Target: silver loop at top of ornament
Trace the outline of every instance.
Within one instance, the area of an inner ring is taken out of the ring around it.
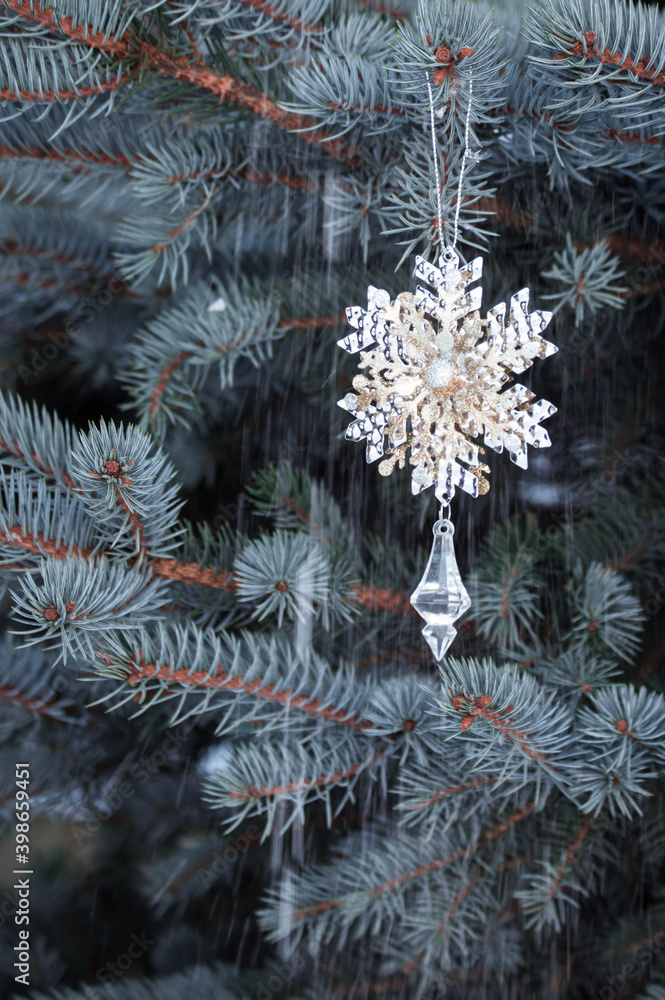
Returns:
[[[447,518],[439,518],[435,523],[432,530],[434,535],[450,534],[452,536],[454,533],[454,524]]]
[[[448,494],[444,494],[444,498],[441,500],[438,515],[437,523],[449,522],[450,506],[452,498]]]

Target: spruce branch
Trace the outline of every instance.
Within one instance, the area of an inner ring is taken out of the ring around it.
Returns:
[[[177,543],[180,530],[177,526],[177,516],[182,502],[177,500],[177,487],[167,485],[175,474],[175,469],[162,453],[155,449],[152,440],[145,432],[133,426],[122,428],[101,421],[99,426],[91,426],[87,434],[81,433],[77,445],[72,449],[71,466],[76,488],[91,516],[107,533],[115,535],[110,544],[118,552],[127,546],[142,559],[149,555],[165,558]],[[123,541],[123,535],[130,537]]]
[[[131,165],[130,158],[121,154],[113,154],[92,150],[58,149],[51,146],[47,149],[43,149],[37,146],[14,147],[6,145],[0,145],[0,157],[17,160],[34,160],[40,162],[48,162],[68,165],[73,164],[120,167],[127,170]]]
[[[649,242],[643,243],[635,239],[627,239],[619,233],[611,233],[604,237],[611,250],[618,255],[627,256],[641,262],[655,262],[661,265],[665,264],[665,243],[659,243]]]
[[[663,916],[648,903],[662,895],[663,697],[658,686],[665,536],[652,363],[665,253],[655,236],[663,216],[662,16],[615,0],[559,0],[530,14],[526,40],[517,8],[497,10],[498,29],[474,4],[423,2],[407,28],[328,0],[57,0],[53,6],[8,0],[2,8],[4,122],[0,156],[2,379],[20,386],[24,361],[53,339],[61,353],[20,393],[41,398],[82,386],[81,415],[100,397],[113,406],[119,370],[143,429],[104,423],[83,434],[12,396],[0,397],[0,593],[10,585],[28,648],[1,647],[0,730],[6,761],[31,760],[35,810],[73,823],[93,822],[123,777],[149,734],[161,742],[167,719],[179,720],[193,740],[120,805],[94,844],[96,859],[122,858],[114,877],[141,864],[140,892],[160,927],[179,924],[155,945],[151,968],[234,952],[241,965],[255,946],[249,899],[282,869],[261,919],[272,940],[307,936],[313,966],[281,993],[424,998],[433,990],[496,994],[594,991],[593,971],[643,959],[629,946],[653,940]],[[345,391],[346,372],[330,371],[329,339],[354,285],[386,287],[391,228],[435,252],[460,208],[460,251],[502,229],[504,250],[487,261],[486,294],[540,281],[556,256],[568,304],[596,311],[596,322],[561,328],[563,366],[551,369],[569,432],[519,487],[519,503],[537,509],[521,522],[491,533],[480,556],[469,533],[464,579],[473,579],[475,617],[458,638],[476,658],[447,662],[439,685],[427,668],[408,595],[422,572],[424,554],[414,542],[427,510],[377,481],[358,507],[359,476],[339,467],[337,444],[326,431],[328,389]],[[255,995],[272,967],[247,975],[197,966],[169,980],[129,975],[114,987],[127,1000],[195,992]],[[257,816],[253,837],[273,840],[220,870],[209,856],[235,842],[207,834],[218,821],[243,829]],[[213,502],[226,529],[184,523],[163,436],[196,510]],[[446,231],[435,217],[426,75],[434,85]],[[457,196],[461,145],[472,80],[471,130],[484,155]],[[242,487],[241,478],[282,445],[296,444],[307,472],[282,462]],[[78,671],[93,689],[56,670],[48,643],[95,665]],[[60,870],[47,894],[32,897],[45,929],[67,879]],[[624,890],[629,847],[647,895]],[[278,409],[281,441],[251,437],[257,420],[273,431]],[[156,291],[161,269],[188,287]],[[12,816],[6,778],[0,785],[2,819]],[[536,956],[544,946],[552,960],[547,984]],[[356,525],[386,515],[376,537]],[[233,913],[216,903],[231,891],[239,898]],[[124,301],[100,305],[102,288]],[[336,496],[318,478],[327,465]],[[242,469],[231,451],[243,436]],[[655,961],[651,993],[662,986]]]
[[[620,659],[629,660],[638,648],[644,619],[639,599],[633,594],[629,583],[615,571],[594,561],[585,572],[580,564],[574,570],[574,585],[570,595],[572,618],[572,647],[580,652],[596,650],[603,655],[612,654]]]
[[[567,701],[573,710],[599,688],[603,688],[615,682],[620,670],[616,663],[599,657],[591,656],[581,656],[573,651],[567,650],[553,659],[543,660],[536,666],[535,671],[540,683],[546,687],[556,688]]]
[[[580,866],[580,860],[589,862],[581,853],[586,841],[594,826],[595,817],[587,817],[580,824],[571,842],[562,852],[562,858],[560,864],[556,866],[546,861],[542,862],[542,874],[529,876],[530,889],[521,889],[516,892],[516,896],[527,919],[527,926],[542,927],[546,924],[552,924],[558,931],[565,924],[567,907],[579,907],[577,896],[589,893],[580,880],[580,874],[577,870]]]
[[[662,70],[665,55],[657,12],[641,4],[629,9],[605,1],[593,14],[581,3],[575,3],[566,11],[551,4],[549,9],[533,12],[529,29],[532,36],[540,41],[542,36],[535,34],[538,28],[544,31],[546,47],[555,53],[549,60],[550,64],[560,63],[563,70],[583,68],[587,60],[597,61],[597,66],[591,74],[574,73],[575,83],[590,81],[594,84],[598,78],[614,82],[617,78],[631,82],[646,81],[654,87],[665,86],[665,75]],[[625,47],[629,49],[635,38],[640,48],[637,58],[620,49],[621,40],[625,39]],[[537,61],[547,63],[541,56]]]
[[[328,826],[353,798],[353,790],[361,775],[368,774],[374,781],[380,778],[375,765],[382,764],[388,753],[388,747],[377,748],[370,741],[348,740],[344,743],[323,739],[313,752],[299,744],[274,744],[264,741],[256,747],[246,742],[237,747],[230,761],[209,776],[204,785],[204,799],[214,808],[232,809],[234,813],[225,826],[229,833],[250,816],[264,816],[265,822],[262,839],[267,839],[279,814],[281,833],[295,822],[305,822],[305,806],[319,799],[324,802]],[[341,790],[342,794],[336,795],[334,810],[331,792]],[[284,815],[284,803],[291,806],[290,815]]]
[[[499,41],[499,32],[491,14],[481,18],[473,6],[464,4],[432,5],[423,0],[419,0],[415,21],[397,25],[392,64],[392,74],[396,93],[401,94],[403,103],[420,122],[427,123],[429,116],[429,99],[426,77],[430,79],[434,88],[435,113],[441,124],[440,132],[461,144],[464,133],[464,124],[469,101],[468,80],[473,78],[473,99],[471,107],[472,127],[488,118],[489,113],[501,100],[505,86],[504,72],[505,64]]]
[[[175,487],[168,485],[175,471],[145,433],[136,427],[122,428],[104,422],[82,435],[75,446],[72,426],[42,411],[29,409],[17,396],[0,395],[0,442],[5,452],[4,463],[37,477],[33,484],[23,476],[3,480],[6,506],[1,522],[4,565],[9,569],[21,552],[18,570],[35,566],[38,555],[64,560],[71,555],[94,562],[98,554],[126,558],[139,553],[156,576],[177,583],[236,594],[239,584],[232,570],[217,561],[231,551],[223,547],[215,552],[213,565],[205,565],[211,553],[202,552],[200,561],[187,560],[187,545],[175,555],[174,550],[185,528],[176,520],[179,507]],[[327,570],[332,603],[322,610],[347,620],[353,605],[404,614],[414,614],[407,596],[387,589],[353,582],[353,562],[348,562],[348,549],[341,555],[334,551]],[[64,495],[53,495],[38,482],[53,480],[64,490]]]
[[[166,579],[197,587],[209,587],[227,592],[236,592],[237,584],[233,570],[225,568],[209,567],[196,562],[184,562],[177,558],[157,558],[149,561],[154,573]],[[378,588],[372,585],[352,584],[348,590],[348,597],[350,601],[370,610],[415,617],[416,613],[410,603],[408,594],[386,588]]]
[[[247,487],[247,492],[252,500],[254,510],[263,517],[270,517],[277,528],[289,531],[304,531],[328,545],[340,546],[347,552],[356,548],[355,544],[339,506],[320,481],[314,480],[305,470],[297,468],[287,461],[282,461],[254,474]]]
[[[117,33],[89,32],[84,24],[75,25],[73,18],[62,17],[52,9],[33,2],[30,8],[19,0],[3,0],[3,5],[18,17],[26,18],[80,44],[102,52],[120,63],[129,59],[133,76],[148,70],[205,91],[224,101],[231,102],[288,131],[301,131],[304,141],[320,148],[329,155],[353,167],[358,163],[356,151],[333,138],[326,131],[314,126],[304,117],[281,109],[274,100],[254,87],[227,74],[221,74],[207,66],[197,51],[193,56],[174,55],[146,41],[141,41],[135,50],[127,37],[125,22],[112,25]]]
[[[93,220],[83,218],[80,214],[62,210],[46,210],[36,206],[30,207],[2,204],[0,208],[0,224],[4,233],[0,243],[0,253],[5,255],[28,256],[54,262],[89,275],[93,278],[107,283],[114,278],[106,269],[108,261],[108,245],[104,227]]]
[[[165,600],[165,585],[143,570],[116,565],[101,557],[92,565],[84,560],[72,558],[65,561],[43,560],[39,567],[41,584],[28,574],[17,578],[23,593],[12,591],[14,618],[27,627],[19,633],[27,643],[48,642],[48,648],[60,648],[60,655],[66,663],[67,655],[90,660],[93,655],[95,634],[111,627],[116,631],[140,627],[144,622],[161,617],[156,613]]]
[[[134,217],[120,224],[117,229],[117,237],[127,249],[115,253],[116,262],[127,280],[140,285],[158,265],[156,284],[161,287],[167,277],[171,286],[175,288],[180,278],[186,285],[189,277],[189,258],[187,251],[191,248],[202,250],[209,259],[217,233],[217,218],[212,208],[217,192],[215,184],[208,184],[194,201],[179,207],[179,221],[173,226],[174,219],[171,214],[164,216],[153,215],[148,218]]]
[[[435,245],[443,246],[452,242],[463,147],[455,145],[453,153],[447,152],[445,161],[439,148],[441,187],[441,200],[443,208],[443,232],[439,232],[434,174],[431,164],[432,156],[431,141],[424,131],[415,135],[403,158],[407,166],[395,167],[394,180],[389,197],[389,206],[385,210],[389,215],[391,227],[385,230],[387,234],[412,233],[412,237],[400,241],[406,247],[399,264],[419,245],[424,236],[430,248]],[[460,210],[460,224],[465,232],[465,241],[471,246],[484,248],[490,234],[481,224],[487,215],[485,207],[494,192],[484,184],[489,173],[477,174],[466,171]]]
[[[554,253],[552,266],[542,273],[544,278],[559,285],[559,290],[552,294],[543,295],[543,300],[553,302],[552,311],[557,313],[565,304],[573,308],[576,323],[581,323],[586,311],[593,314],[603,307],[619,309],[624,305],[623,297],[629,289],[619,283],[624,276],[618,260],[612,253],[606,242],[602,241],[592,247],[583,248],[580,253],[574,245],[571,235],[567,233],[565,249]]]
[[[418,912],[409,914],[405,922],[406,940],[398,952],[402,972],[412,977],[416,974],[425,975],[425,980],[451,964],[454,955],[461,954],[469,955],[477,945],[477,936],[481,931],[483,919],[481,915],[495,910],[494,888],[492,874],[485,869],[481,874],[472,874],[469,864],[462,863],[451,867],[449,882],[442,886],[437,886],[420,901]],[[414,956],[405,960],[407,951]]]
[[[629,819],[642,814],[646,800],[653,795],[654,783],[661,771],[653,766],[653,756],[632,745],[627,751],[623,746],[601,756],[596,754],[597,744],[588,740],[586,744],[581,744],[578,763],[574,776],[577,796],[583,811],[597,816],[605,809],[612,817],[623,816]]]
[[[394,105],[389,80],[390,63],[386,57],[390,52],[395,33],[393,26],[372,14],[353,12],[338,21],[327,33],[325,52],[315,53],[304,65],[295,68],[288,82],[295,99],[283,107],[322,121],[330,128],[336,128],[338,137],[352,130],[361,120],[371,134],[379,134],[400,127],[400,120],[405,114],[404,109]]]
[[[13,254],[20,256],[27,256],[49,260],[53,260],[57,263],[87,273],[93,278],[108,282],[113,279],[113,275],[100,270],[86,261],[81,261],[57,252],[51,252],[47,249],[33,245],[27,245],[12,236],[5,240],[0,252],[6,255]],[[77,286],[68,286],[72,289]]]
[[[538,628],[544,618],[541,608],[544,585],[528,531],[524,532],[515,524],[497,526],[488,536],[481,565],[472,578],[474,617],[478,634],[498,645],[504,655],[510,655],[528,643],[538,645]]]
[[[440,669],[444,696],[436,700],[443,712],[440,729],[452,737],[465,740],[483,763],[486,771],[496,768],[498,773],[504,775],[511,759],[516,754],[555,775],[569,743],[573,718],[571,713],[559,704],[554,694],[541,688],[532,676],[523,675],[513,666],[497,667],[489,661],[448,659]]]
[[[123,76],[113,80],[101,81],[96,81],[92,84],[84,87],[77,86],[71,90],[64,86],[49,91],[38,85],[35,90],[21,89],[16,85],[9,87],[0,88],[0,99],[12,101],[21,101],[39,103],[46,102],[54,102],[79,101],[83,98],[95,97],[105,92],[115,92],[123,81]]]
[[[295,5],[301,9],[296,13],[291,13],[289,1],[280,0],[276,3],[270,3],[265,0],[240,0],[241,4],[246,4],[263,15],[286,25],[293,31],[288,34],[296,40],[299,35],[318,34],[324,30],[323,25],[317,22],[328,6],[328,0],[316,0],[312,2]],[[303,8],[308,8],[307,14],[304,13]]]
[[[232,634],[199,629],[187,623],[173,626],[158,624],[152,632],[144,631],[134,639],[108,637],[96,650],[96,668],[101,676],[113,677],[125,683],[144,709],[156,701],[178,697],[181,703],[172,720],[172,725],[184,714],[208,711],[215,707],[237,710],[241,715],[235,719],[227,712],[218,730],[225,733],[262,713],[270,712],[271,726],[295,725],[298,719],[314,719],[360,731],[370,728],[372,724],[360,715],[367,698],[367,682],[359,681],[349,668],[334,674],[322,659],[313,655],[304,661],[298,657],[288,642],[249,633]],[[188,692],[198,696],[191,707],[186,705]]]
[[[125,8],[119,3],[113,3],[107,7],[99,5],[92,7],[87,3],[76,0],[70,6],[73,16],[67,16],[54,8],[44,7],[40,4],[31,4],[24,10],[22,0],[3,0],[3,7],[16,14],[15,23],[22,17],[28,17],[34,23],[65,35],[73,41],[99,49],[106,53],[115,54],[118,48],[125,44],[119,41],[126,31],[133,17],[133,12]]]
[[[50,702],[39,699],[29,697],[21,690],[17,687],[4,684],[0,686],[0,699],[4,702],[16,706],[29,713],[44,717],[62,718],[55,708],[51,707]]]
[[[321,20],[330,10],[329,0],[243,0],[232,0],[224,5],[209,4],[200,12],[200,4],[184,1],[173,5],[177,13],[176,24],[186,20],[194,27],[203,42],[215,38],[221,27],[230,45],[246,59],[256,62],[264,72],[280,64],[293,65],[303,51],[308,52],[321,43],[321,36],[325,33],[326,25]]]
[[[202,565],[198,563],[189,563],[181,562],[177,559],[158,558],[151,561],[151,565],[156,575],[172,581],[202,587],[208,587],[230,592],[235,590],[232,571]]]
[[[516,66],[508,75],[508,103],[495,113],[499,120],[508,116],[509,122],[504,123],[513,133],[513,141],[502,149],[511,169],[517,168],[525,148],[529,148],[531,161],[549,166],[550,174],[575,179],[578,183],[589,186],[593,170],[595,177],[605,166],[628,171],[634,166],[647,174],[658,170],[662,155],[657,149],[660,144],[658,119],[655,114],[639,117],[639,128],[635,120],[628,122],[617,111],[619,106],[611,103],[598,107],[598,101],[578,93],[576,99],[570,99],[562,105],[560,89],[554,81],[520,73]]]
[[[162,310],[140,330],[131,352],[131,366],[120,376],[134,398],[143,424],[161,433],[169,422],[189,423],[188,415],[200,408],[196,395],[210,367],[217,366],[221,390],[233,385],[233,372],[240,359],[248,359],[256,368],[272,356],[273,344],[285,333],[286,325],[279,320],[279,300],[274,289],[247,281],[236,283],[211,279],[193,285],[179,302]]]
[[[408,826],[427,823],[433,828],[443,816],[446,821],[457,820],[468,802],[468,809],[475,809],[480,798],[479,789],[489,789],[499,780],[490,774],[474,778],[469,775],[469,767],[467,758],[453,759],[447,762],[445,775],[432,775],[429,762],[423,765],[402,769],[395,791],[399,798],[396,808],[405,814],[402,821]],[[460,797],[466,801],[460,805]]]
[[[403,678],[395,677],[388,681],[377,683],[365,712],[365,716],[371,723],[370,735],[395,742],[396,737],[401,746],[400,769],[409,760],[416,760],[422,767],[433,754],[438,755],[444,752],[443,742],[437,730],[436,714],[432,711],[434,704],[434,689],[421,678],[409,676]]]
[[[239,600],[254,605],[253,616],[261,620],[272,614],[276,614],[278,627],[282,626],[284,616],[306,622],[316,614],[321,616],[324,626],[330,627],[331,622],[349,620],[352,616],[352,606],[348,594],[353,581],[349,570],[341,559],[331,560],[322,546],[301,534],[294,535],[278,531],[273,534],[248,543],[237,556],[234,567],[234,578]]]
[[[578,718],[581,730],[589,740],[604,748],[628,747],[631,742],[648,751],[653,763],[662,763],[665,759],[665,699],[662,695],[643,688],[636,689],[628,685],[613,685],[589,694],[589,704],[580,711]]]
[[[0,452],[3,464],[25,469],[37,478],[53,479],[59,486],[67,490],[74,488],[74,482],[68,471],[70,457],[74,444],[74,430],[70,423],[50,414],[45,407],[40,409],[33,403],[31,407],[15,395],[2,393],[0,397]]]
[[[266,906],[259,913],[260,924],[271,940],[278,940],[288,934],[298,937],[310,928],[319,940],[328,941],[334,933],[339,947],[343,945],[352,929],[354,936],[379,934],[387,921],[403,911],[405,894],[420,880],[434,877],[462,860],[469,859],[532,815],[535,807],[533,803],[527,803],[489,828],[469,836],[460,828],[442,833],[423,844],[422,840],[403,836],[398,840],[377,837],[373,843],[365,843],[357,857],[352,857],[354,844],[347,843],[348,856],[334,865],[323,865],[292,877],[266,896]],[[335,894],[331,899],[330,884],[333,869]]]
[[[44,557],[63,560],[73,557],[93,562],[102,549],[102,542],[96,535],[93,524],[76,498],[69,494],[50,490],[43,479],[35,481],[22,471],[13,470],[8,474],[0,469],[0,485],[2,504],[0,508],[0,563],[5,571],[12,568],[17,557],[23,559],[20,569],[38,569]]]
[[[0,730],[4,743],[8,743],[11,736],[19,730],[34,723],[34,718],[53,720],[71,725],[79,714],[80,706],[66,682],[54,688],[52,671],[46,670],[42,649],[16,647],[11,637],[6,635],[0,648],[3,665],[3,678],[0,687]]]
[[[99,287],[99,281],[95,279],[83,279],[75,280],[70,268],[56,261],[44,263],[36,261],[29,257],[21,259],[0,255],[0,280],[7,284],[14,284],[21,290],[30,294],[34,302],[52,302],[56,297],[59,301],[60,307],[72,308],[74,302],[84,295],[89,295]]]
[[[90,50],[73,40],[69,45],[56,47],[48,40],[46,32],[33,24],[25,31],[32,41],[28,48],[11,29],[18,19],[5,16],[0,19],[10,31],[5,33],[2,44],[3,56],[3,71],[0,78],[2,100],[16,103],[25,114],[35,103],[46,105],[76,101],[91,105],[104,93],[110,94],[104,103],[108,107],[112,106],[116,90],[129,78],[120,67],[115,73],[111,66],[101,67],[96,59],[90,57]]]

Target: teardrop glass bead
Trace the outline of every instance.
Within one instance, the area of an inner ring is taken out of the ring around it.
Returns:
[[[433,529],[434,539],[428,563],[422,579],[410,599],[413,606],[426,622],[423,634],[437,661],[442,660],[457,633],[452,624],[467,611],[471,603],[457,567],[453,543],[454,528],[450,520],[438,520]]]

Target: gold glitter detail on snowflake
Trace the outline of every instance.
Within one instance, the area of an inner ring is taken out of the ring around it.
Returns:
[[[367,461],[386,456],[378,467],[381,475],[390,475],[396,466],[412,465],[412,489],[415,494],[435,483],[438,498],[451,498],[457,485],[475,497],[489,491],[488,466],[480,460],[483,450],[473,439],[483,435],[484,443],[498,452],[507,446],[513,461],[525,469],[527,444],[544,448],[551,442],[538,422],[556,410],[546,401],[533,402],[535,395],[512,378],[510,372],[523,372],[536,357],[548,357],[557,349],[538,335],[550,320],[551,313],[525,313],[529,291],[524,289],[512,298],[506,324],[504,303],[492,309],[484,321],[480,316],[481,288],[466,292],[466,286],[481,276],[482,258],[460,269],[458,256],[449,250],[441,257],[439,269],[417,257],[416,274],[434,286],[436,294],[420,286],[415,293],[403,292],[393,302],[387,292],[369,286],[367,311],[356,307],[346,310],[351,325],[357,329],[338,343],[351,354],[360,351],[359,374],[353,378],[353,389],[339,404],[356,416],[346,433],[353,440],[367,439]]]

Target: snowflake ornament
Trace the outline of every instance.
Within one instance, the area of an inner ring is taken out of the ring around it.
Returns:
[[[527,445],[539,448],[550,446],[549,436],[539,423],[557,411],[555,407],[512,379],[511,373],[521,374],[538,358],[550,357],[558,348],[540,336],[553,315],[544,311],[527,312],[529,289],[523,289],[512,296],[507,317],[505,302],[491,309],[484,320],[480,316],[482,288],[466,289],[482,276],[482,257],[461,268],[458,255],[448,246],[439,258],[439,268],[417,256],[415,274],[435,290],[418,286],[415,294],[403,292],[392,302],[389,292],[369,286],[367,311],[357,306],[345,310],[353,331],[337,343],[350,354],[360,352],[359,368],[367,372],[353,377],[354,393],[348,393],[338,404],[356,417],[346,431],[347,440],[367,440],[366,455],[368,463],[383,458],[378,471],[386,476],[409,461],[412,468],[412,491],[415,495],[434,484],[437,498],[447,505],[458,487],[475,497],[489,491],[488,466],[482,462],[483,448],[472,439],[482,437],[483,444],[500,453],[506,447],[514,464],[527,469]]]

